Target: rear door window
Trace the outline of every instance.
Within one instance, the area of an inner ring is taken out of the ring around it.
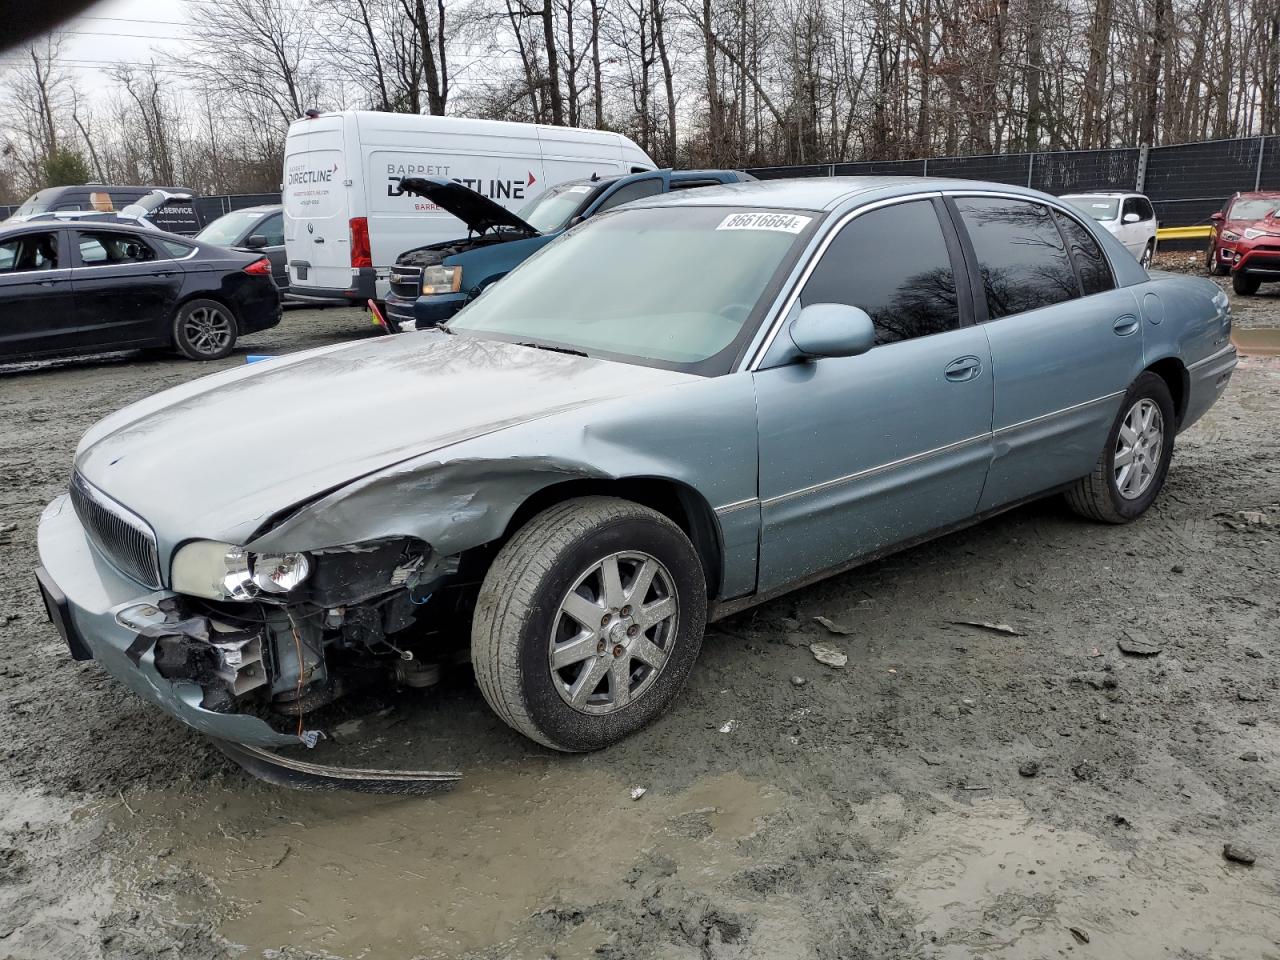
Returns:
[[[859,307],[869,314],[875,327],[878,346],[959,328],[960,320],[954,270],[943,232],[932,202],[921,199],[878,209],[858,216],[841,229],[824,254],[807,281],[801,295],[801,303],[843,303]]]
[[[954,202],[974,248],[990,320],[1050,306],[1078,297],[1080,290],[1066,247],[1047,206],[1032,201],[982,197],[955,197]]]
[[[57,248],[57,234],[53,232],[25,234],[0,241],[0,273],[21,273],[56,269],[58,265]]]
[[[1081,281],[1082,291],[1085,296],[1113,289],[1115,285],[1108,261],[1094,238],[1085,228],[1070,217],[1056,211],[1054,215],[1066,240]]]
[[[77,231],[77,237],[81,263],[86,266],[100,266],[153,261],[157,255],[142,239],[126,234],[107,231]]]

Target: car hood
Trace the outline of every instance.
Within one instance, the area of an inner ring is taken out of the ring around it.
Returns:
[[[404,192],[429,199],[442,209],[463,221],[469,229],[479,232],[498,226],[506,226],[535,236],[538,230],[510,211],[479,193],[459,183],[441,178],[417,177],[405,177],[400,180],[400,189]]]
[[[535,349],[507,343],[430,331],[382,338],[277,359],[201,379],[124,408],[89,430],[76,453],[76,467],[90,483],[152,523],[164,546],[197,537],[243,542],[277,514],[371,473],[458,442],[598,402],[663,388],[694,379],[693,375]]]

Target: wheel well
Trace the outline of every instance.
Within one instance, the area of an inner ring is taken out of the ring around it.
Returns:
[[[684,484],[661,478],[637,477],[613,480],[603,479],[572,480],[554,484],[534,494],[521,504],[509,522],[501,542],[508,539],[535,515],[556,504],[572,498],[593,495],[611,496],[639,503],[661,513],[679,526],[689,538],[697,552],[705,574],[708,600],[718,596],[722,569],[722,549],[719,527],[713,511],[701,495]]]
[[[1172,397],[1177,420],[1180,424],[1185,413],[1189,396],[1189,375],[1184,365],[1177,358],[1167,357],[1152,364],[1146,369],[1164,379]]]

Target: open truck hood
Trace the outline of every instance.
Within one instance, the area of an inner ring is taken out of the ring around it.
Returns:
[[[426,198],[465,223],[470,230],[482,232],[495,227],[503,226],[521,231],[530,236],[537,236],[539,231],[518,216],[481,194],[457,182],[441,178],[417,177],[405,177],[400,180],[400,189],[409,194]]]
[[[151,523],[163,545],[200,537],[243,544],[274,516],[367,475],[449,445],[590,404],[691,380],[692,375],[439,332],[425,332],[370,340],[284,357],[203,378],[132,404],[98,423],[82,439],[74,464],[86,480]]]

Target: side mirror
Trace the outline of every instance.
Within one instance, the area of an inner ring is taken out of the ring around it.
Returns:
[[[585,218],[582,214],[578,214],[569,219],[565,227],[566,230],[571,228],[583,222]]]
[[[1216,211],[1210,215],[1209,220],[1216,222],[1220,222],[1224,220],[1224,214],[1220,211]]]
[[[1125,213],[1122,219],[1122,223],[1134,223],[1139,222],[1141,218],[1139,214],[1135,212]]]
[[[256,234],[248,237],[244,242],[244,247],[251,250],[262,249],[269,245],[265,236]]]
[[[805,306],[788,328],[789,337],[801,355],[807,358],[836,357],[849,357],[867,353],[875,344],[875,330],[871,318],[864,310],[850,305],[833,303],[819,303]]]

